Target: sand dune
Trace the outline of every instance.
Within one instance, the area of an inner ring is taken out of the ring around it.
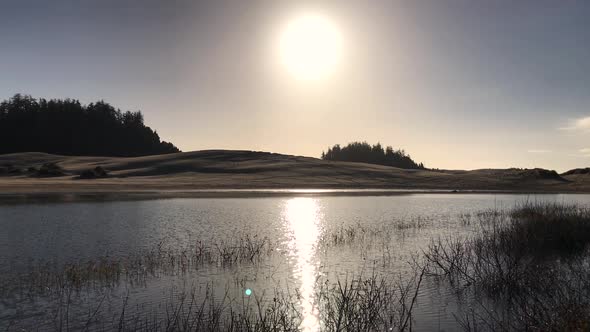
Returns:
[[[553,171],[538,169],[527,170],[519,169],[485,169],[469,171],[433,170],[412,170],[361,163],[324,161],[315,158],[249,151],[206,150],[200,151],[131,158],[109,157],[78,157],[53,155],[36,152],[0,155],[0,166],[14,170],[0,175],[0,193],[104,192],[135,191],[185,191],[197,189],[246,188],[375,188],[469,190],[536,191],[566,192],[575,191],[590,192],[590,174],[576,173],[560,175]],[[25,171],[31,167],[39,167],[46,163],[54,163],[62,168],[63,176],[43,177]],[[110,177],[97,179],[78,179],[81,172],[100,166],[108,171]]]

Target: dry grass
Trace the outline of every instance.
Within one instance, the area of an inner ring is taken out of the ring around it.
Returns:
[[[0,164],[10,164],[17,168],[39,167],[45,163],[54,163],[63,169],[63,176],[51,178],[32,178],[17,174],[0,177],[0,192],[28,194],[33,193],[87,193],[98,192],[114,194],[132,191],[188,191],[196,189],[231,188],[261,189],[276,188],[359,188],[438,189],[449,192],[455,189],[525,191],[590,191],[589,181],[573,178],[569,181],[558,178],[542,176],[548,171],[507,169],[462,171],[413,170],[361,163],[326,161],[315,158],[251,151],[206,150],[199,151],[130,158],[61,156],[30,152],[4,155],[0,156]],[[98,166],[108,170],[111,178],[74,180],[78,174]]]

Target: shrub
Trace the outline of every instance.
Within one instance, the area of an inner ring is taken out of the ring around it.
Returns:
[[[44,163],[38,170],[36,175],[44,177],[58,176],[62,176],[65,174],[60,166],[55,163]]]
[[[103,178],[108,176],[108,174],[106,170],[100,166],[98,166],[93,169],[83,171],[80,175],[79,178],[84,179],[88,179]]]

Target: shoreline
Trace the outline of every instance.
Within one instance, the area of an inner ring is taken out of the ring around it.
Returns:
[[[347,189],[337,188],[325,188],[309,189],[297,188],[243,189],[204,189],[182,190],[131,190],[101,191],[86,191],[64,192],[59,191],[49,192],[0,192],[0,205],[6,204],[31,203],[64,203],[85,202],[151,200],[183,198],[201,199],[248,198],[297,197],[338,197],[389,196],[427,194],[437,195],[446,194],[455,195],[470,194],[474,195],[483,194],[492,194],[533,195],[590,194],[589,192],[575,191],[510,190],[487,190],[483,189],[473,190],[429,189],[396,189],[362,188]]]

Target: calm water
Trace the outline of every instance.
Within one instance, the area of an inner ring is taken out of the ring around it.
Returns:
[[[559,194],[552,195],[464,194],[444,194],[439,193],[384,196],[338,196],[190,199],[164,199],[160,200],[0,205],[0,272],[4,283],[26,273],[33,267],[49,263],[51,267],[58,269],[65,264],[105,257],[125,257],[142,254],[160,246],[188,248],[199,242],[218,243],[245,236],[268,237],[278,253],[270,256],[261,264],[226,267],[214,266],[183,274],[164,274],[150,279],[140,285],[132,285],[122,282],[109,291],[104,315],[117,314],[123,298],[127,296],[132,304],[129,310],[158,312],[166,301],[174,301],[174,289],[212,285],[218,292],[230,290],[238,295],[248,287],[257,295],[270,294],[277,288],[297,290],[301,295],[300,303],[304,316],[304,329],[316,331],[318,310],[313,301],[317,278],[335,280],[368,273],[402,274],[408,269],[407,261],[433,238],[468,233],[473,230],[461,223],[461,216],[492,208],[505,209],[526,201],[572,203],[590,206],[590,195]],[[28,298],[16,292],[4,291],[0,300],[0,328],[11,326],[51,328],[50,315],[52,305],[49,300]],[[435,285],[426,281],[420,290],[414,328],[418,330],[453,330],[457,328],[453,315],[459,305]],[[333,246],[326,243],[325,235],[344,228],[358,226],[368,229],[389,229],[386,233],[357,244]],[[83,311],[93,308],[106,291],[104,289],[76,295],[77,308]]]

